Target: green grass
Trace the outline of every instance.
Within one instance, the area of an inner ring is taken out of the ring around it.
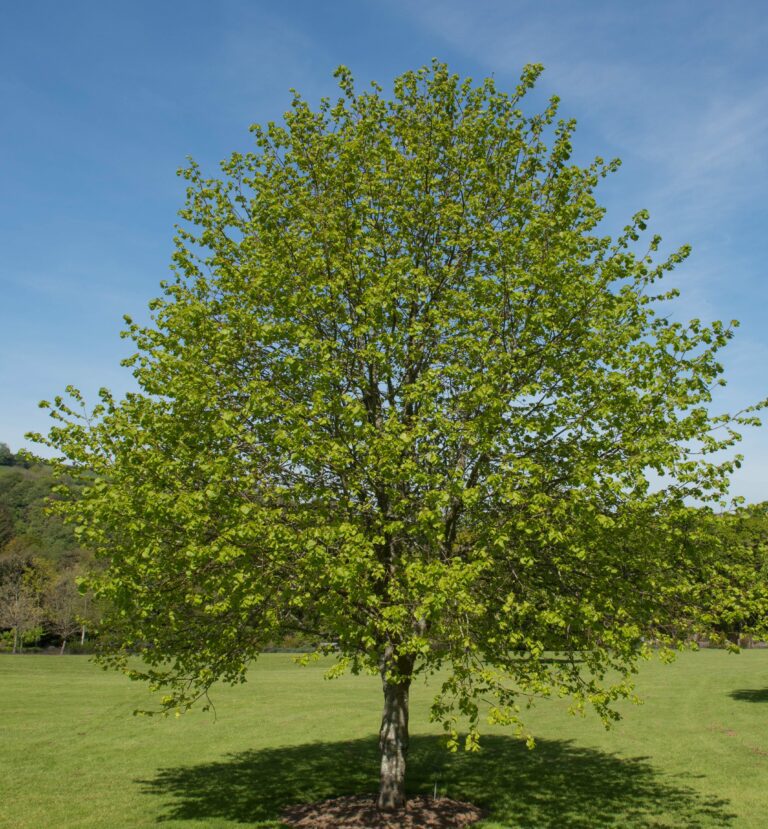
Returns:
[[[321,666],[297,667],[287,655],[264,655],[245,685],[215,693],[218,718],[196,710],[178,719],[131,717],[132,709],[149,704],[147,690],[117,674],[100,672],[85,657],[1,656],[0,689],[4,706],[0,723],[0,827],[18,829],[132,829],[140,827],[203,829],[252,826],[278,827],[277,815],[283,805],[345,793],[372,791],[376,787],[377,761],[375,739],[380,703],[377,680],[354,676],[325,682]],[[766,827],[768,808],[768,651],[750,651],[737,655],[708,651],[683,654],[674,665],[644,664],[637,684],[644,706],[624,706],[624,720],[606,733],[596,717],[570,718],[562,701],[542,703],[529,717],[539,745],[532,752],[499,730],[488,734],[478,755],[450,755],[442,750],[437,729],[428,723],[429,690],[418,684],[413,693],[409,791],[439,791],[484,805],[490,816],[483,826],[547,829]]]

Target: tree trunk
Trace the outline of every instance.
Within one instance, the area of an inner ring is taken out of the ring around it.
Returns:
[[[64,639],[63,637],[60,651],[60,655],[63,655],[65,650],[66,643],[67,641],[65,637]]]
[[[86,632],[86,628],[84,624],[83,624],[81,628],[80,645],[84,644],[85,640]]]
[[[380,786],[377,804],[379,811],[392,811],[405,808],[405,782],[406,760],[409,739],[408,728],[409,704],[409,690],[411,682],[412,660],[400,660],[397,664],[385,658],[382,663],[382,675],[384,702],[379,744],[381,755]],[[387,676],[393,664],[397,665],[394,679]]]
[[[18,628],[14,626],[13,632],[14,636],[13,641],[13,654],[17,654],[18,644]]]

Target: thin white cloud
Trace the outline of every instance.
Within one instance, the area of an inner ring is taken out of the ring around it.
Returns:
[[[729,70],[726,60],[737,53],[761,48],[755,30],[768,34],[768,24],[762,15],[735,16],[727,9],[710,5],[707,11],[693,17],[689,5],[684,28],[681,24],[682,7],[677,4],[644,6],[643,16],[657,22],[660,39],[670,27],[670,48],[675,47],[675,32],[687,38],[685,56],[658,61],[650,49],[626,48],[625,41],[638,13],[623,4],[551,4],[538,9],[529,3],[459,2],[427,2],[403,4],[400,9],[437,37],[491,72],[513,79],[526,62],[542,62],[547,67],[541,88],[562,95],[564,113],[575,113],[609,145],[616,147],[645,182],[636,184],[638,195],[661,215],[673,214],[682,233],[709,221],[713,211],[736,210],[765,186],[768,167],[768,69],[759,77],[745,77],[739,69]],[[698,44],[719,50],[717,60],[696,58]]]
[[[582,127],[576,136],[577,153],[584,138],[600,155],[618,154],[625,162],[623,171],[603,189],[611,221],[620,224],[640,206],[651,210],[653,232],[662,232],[670,249],[686,241],[694,244],[692,258],[667,278],[683,292],[674,316],[726,319],[747,314],[753,322],[742,327],[723,357],[730,382],[716,400],[718,410],[736,410],[768,394],[768,350],[757,327],[755,309],[768,306],[764,260],[764,232],[759,222],[742,220],[762,210],[768,182],[768,66],[764,59],[764,44],[768,37],[768,20],[760,4],[682,3],[646,3],[636,7],[617,3],[551,3],[424,0],[418,3],[401,2],[399,9],[438,41],[511,87],[525,62],[542,62],[547,69],[538,86],[546,94],[559,94],[564,115],[576,115]],[[744,466],[734,478],[733,491],[753,500],[768,499],[768,427],[745,431]],[[652,30],[654,37],[644,42],[638,38]]]

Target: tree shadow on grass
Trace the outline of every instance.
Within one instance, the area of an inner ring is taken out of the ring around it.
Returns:
[[[768,703],[768,688],[762,689],[738,689],[730,692],[729,696],[734,700],[758,703]]]
[[[489,825],[535,829],[604,829],[611,826],[626,829],[729,827],[734,818],[727,801],[709,798],[693,789],[685,780],[660,773],[644,758],[625,758],[576,745],[571,741],[540,740],[532,752],[512,737],[486,736],[478,754],[449,754],[438,737],[413,736],[409,758],[409,794],[432,793],[436,782],[440,793],[477,804],[487,810]],[[214,763],[163,769],[153,779],[140,781],[144,792],[170,801],[160,820],[224,819],[253,826],[279,827],[279,813],[288,805],[348,794],[370,793],[376,790],[378,757],[375,737],[363,740],[314,744],[243,752]]]

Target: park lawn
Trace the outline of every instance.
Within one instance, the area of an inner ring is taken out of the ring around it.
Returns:
[[[375,789],[377,770],[376,732],[381,696],[376,677],[357,677],[323,680],[323,665],[296,666],[288,654],[268,654],[252,668],[247,685],[218,689],[213,697],[218,717],[196,710],[177,719],[132,717],[133,708],[152,704],[146,689],[117,674],[100,671],[86,657],[12,656],[0,657],[0,688],[3,704],[0,732],[0,827],[11,829],[130,829],[160,825],[169,829],[213,829],[250,826],[279,827],[278,813],[286,804]],[[450,755],[441,748],[438,728],[428,722],[429,689],[418,683],[412,691],[410,792],[439,792],[478,803],[488,810],[485,828],[551,829],[765,827],[768,805],[768,650],[731,655],[718,650],[683,654],[669,667],[654,660],[642,666],[637,685],[645,705],[623,705],[624,720],[607,733],[594,715],[571,718],[563,701],[542,702],[528,719],[538,745],[532,752],[499,729],[490,729],[479,754]]]

